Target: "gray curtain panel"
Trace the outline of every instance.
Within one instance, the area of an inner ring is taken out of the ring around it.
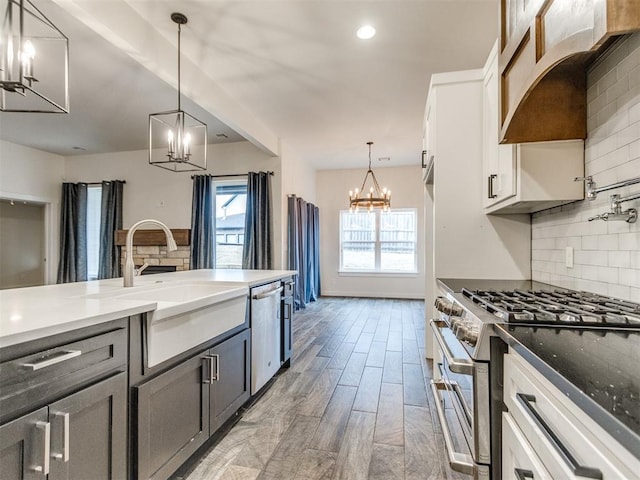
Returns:
[[[212,269],[215,265],[215,236],[214,225],[215,213],[214,208],[215,194],[213,180],[209,175],[194,175],[193,180],[192,211],[191,222],[191,249],[190,269]]]
[[[306,304],[317,299],[320,295],[320,265],[319,258],[320,254],[319,239],[319,209],[314,205],[305,201],[299,197],[293,195],[288,197],[288,211],[287,215],[288,223],[288,269],[297,270],[298,274],[294,290],[294,304],[296,309],[305,308]]]
[[[86,232],[87,210],[87,185],[83,183],[63,183],[62,190],[60,236],[60,254],[57,279],[57,283],[67,283],[87,280],[87,241]]]
[[[121,277],[120,252],[120,248],[115,243],[115,231],[122,229],[123,195],[123,190],[124,182],[119,180],[102,181],[101,211],[100,242],[98,279]]]
[[[271,192],[271,183],[270,174],[266,172],[249,172],[247,182],[247,205],[245,219],[245,238],[243,246],[243,258],[242,265],[244,269],[272,269],[273,262],[272,217]]]

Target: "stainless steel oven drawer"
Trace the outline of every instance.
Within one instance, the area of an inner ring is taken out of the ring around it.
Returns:
[[[11,419],[81,388],[104,377],[114,371],[126,371],[127,353],[127,330],[124,326],[103,333],[54,346],[48,345],[43,349],[0,363],[0,423]]]

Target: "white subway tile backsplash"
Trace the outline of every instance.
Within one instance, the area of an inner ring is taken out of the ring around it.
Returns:
[[[589,217],[610,211],[610,195],[618,194],[623,196],[640,192],[640,184],[600,193],[595,201],[585,200],[534,214],[532,218],[532,279],[568,288],[585,290],[640,302],[640,221],[633,224],[619,221],[587,221]],[[627,37],[588,71],[587,78],[588,137],[585,142],[585,173],[592,176],[600,187],[638,176],[640,171],[640,32]],[[565,249],[568,245],[574,249],[574,269],[565,266]],[[640,210],[640,200],[623,203],[623,209],[634,207]]]
[[[602,252],[608,254],[608,265],[614,267],[631,268],[631,252],[627,251],[611,251],[607,252]]]
[[[618,235],[619,239],[619,249],[622,250],[636,251],[640,250],[640,230],[636,227],[634,232],[627,233]],[[633,225],[637,225],[637,223]]]
[[[620,268],[619,271],[620,284],[640,288],[640,271],[635,269],[627,268]]]

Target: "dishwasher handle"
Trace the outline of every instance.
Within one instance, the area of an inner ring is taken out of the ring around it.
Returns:
[[[259,300],[273,296],[282,292],[283,291],[283,287],[282,286],[278,288],[267,292],[254,295],[251,298],[254,300]]]

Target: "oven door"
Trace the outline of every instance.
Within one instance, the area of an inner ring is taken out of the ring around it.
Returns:
[[[430,324],[433,331],[437,353],[434,357],[434,380],[430,383],[436,402],[436,408],[443,432],[450,466],[454,470],[469,474],[478,479],[489,479],[490,449],[490,424],[488,363],[474,361],[444,321],[440,320],[431,320]]]

